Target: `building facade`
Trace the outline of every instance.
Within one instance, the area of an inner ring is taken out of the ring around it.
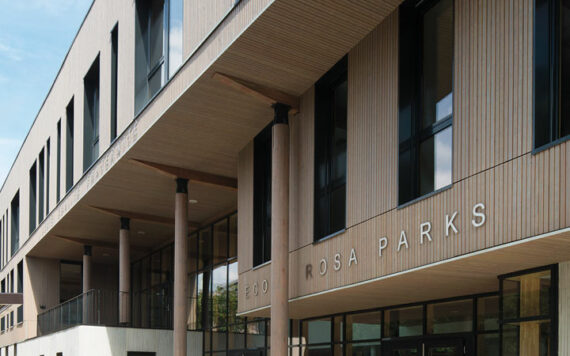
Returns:
[[[386,0],[347,1],[301,0],[94,0],[0,192],[1,269],[0,355],[400,355],[544,355],[570,355],[570,109],[567,98],[570,68],[570,3],[565,0]]]

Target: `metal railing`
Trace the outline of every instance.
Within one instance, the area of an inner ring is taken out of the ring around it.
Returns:
[[[38,324],[38,336],[45,335],[79,325],[95,325],[114,326],[118,325],[118,295],[116,291],[91,290],[43,312],[39,314],[37,318]]]

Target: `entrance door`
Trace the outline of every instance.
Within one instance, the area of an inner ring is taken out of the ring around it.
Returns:
[[[450,339],[437,339],[433,340],[427,339],[419,339],[412,341],[403,341],[405,342],[394,341],[390,342],[388,355],[393,356],[459,356],[470,355],[467,351],[467,345],[463,338],[452,338]]]

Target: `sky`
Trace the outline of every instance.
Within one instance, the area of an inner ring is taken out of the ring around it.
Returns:
[[[19,150],[54,80],[66,54],[93,0],[0,0],[0,7],[3,13],[0,17],[0,186],[2,185]]]

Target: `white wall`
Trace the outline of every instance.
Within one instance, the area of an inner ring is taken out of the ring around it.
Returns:
[[[156,356],[173,356],[173,332],[169,330],[160,330],[93,326],[79,326],[56,333],[28,340],[18,344],[18,355],[33,356],[52,356],[61,351],[64,356],[102,356],[109,355],[126,356],[128,351],[137,351],[156,352]],[[202,332],[188,332],[188,356],[202,356]]]

